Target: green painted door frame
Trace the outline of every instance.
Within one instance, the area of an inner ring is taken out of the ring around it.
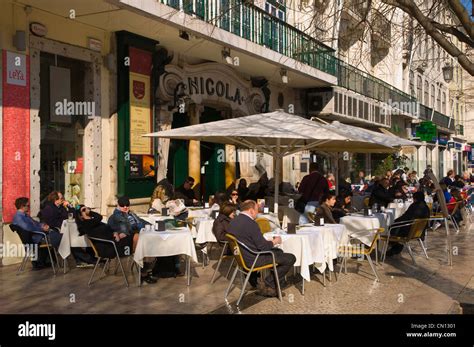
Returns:
[[[159,42],[125,31],[116,32],[117,48],[117,95],[118,131],[117,173],[118,179],[117,196],[127,195],[132,198],[150,197],[156,183],[155,177],[145,178],[130,178],[130,109],[129,86],[129,64],[126,63],[129,56],[129,47],[134,47],[143,50],[148,51],[153,54],[156,46]],[[151,88],[154,90],[155,81],[151,75]],[[152,104],[152,110],[154,105]]]

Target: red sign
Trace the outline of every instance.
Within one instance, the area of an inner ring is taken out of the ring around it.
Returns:
[[[83,173],[83,168],[84,164],[83,157],[79,157],[78,159],[77,157],[77,165],[75,171],[76,175],[77,174]]]
[[[3,56],[2,96],[3,98],[3,130],[2,134],[3,144],[3,162],[2,173],[3,177],[2,188],[3,192],[2,196],[3,216],[5,222],[10,222],[16,210],[14,204],[15,199],[19,197],[30,197],[30,96],[29,65],[29,57],[22,54],[11,52],[3,51]]]

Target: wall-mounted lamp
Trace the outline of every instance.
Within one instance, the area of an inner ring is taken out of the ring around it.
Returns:
[[[453,77],[453,67],[451,64],[447,63],[442,69],[443,75],[443,77],[446,83],[450,83],[452,81]]]
[[[280,72],[280,73],[282,80],[283,83],[286,84],[288,83],[288,78],[287,71],[285,69],[281,69]]]
[[[228,64],[233,65],[233,60],[230,53],[230,48],[226,48],[226,46],[222,51],[222,58],[225,59]]]
[[[13,36],[13,46],[19,51],[26,51],[26,35],[25,31],[17,30],[15,34]]]

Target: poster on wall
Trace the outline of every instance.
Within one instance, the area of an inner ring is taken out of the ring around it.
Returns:
[[[130,61],[129,84],[130,116],[130,178],[136,178],[149,177],[154,175],[153,143],[151,138],[147,138],[142,136],[153,131],[151,96],[151,67],[152,69],[151,53],[131,47],[129,49]]]

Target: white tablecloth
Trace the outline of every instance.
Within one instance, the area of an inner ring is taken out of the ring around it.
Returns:
[[[153,225],[158,221],[170,220],[174,220],[174,217],[172,216],[167,216],[155,215],[152,214],[148,215],[139,215],[137,216],[144,220]]]
[[[261,213],[257,215],[257,218],[264,218],[270,221],[270,222],[272,229],[272,230],[276,228],[280,228],[280,222],[277,215],[273,213],[269,213],[265,214]]]
[[[84,236],[79,236],[78,228],[75,221],[64,220],[60,231],[62,235],[61,241],[58,250],[59,253],[63,259],[67,258],[71,253],[71,247],[90,247]]]
[[[143,229],[140,233],[136,249],[135,248],[134,261],[141,267],[143,267],[143,259],[146,257],[156,257],[178,255],[184,254],[190,256],[197,263],[197,257],[195,247],[191,233],[187,227],[174,229],[163,232],[147,231]]]
[[[386,214],[377,213],[372,216],[351,215],[342,217],[339,221],[344,224],[350,236],[356,238],[365,244],[365,245],[370,246],[373,240],[375,231],[380,227],[387,228],[387,224],[388,216],[386,218]]]
[[[188,218],[203,217],[207,217],[211,215],[211,208],[197,208],[199,209],[192,208],[188,208]]]
[[[195,224],[196,226],[192,228],[193,235],[196,239],[196,243],[199,244],[209,242],[217,242],[217,241],[212,231],[214,220],[215,219],[203,217],[205,218],[199,218],[195,219]]]
[[[405,213],[408,208],[411,204],[410,202],[406,202],[402,203],[390,203],[388,206],[388,208],[393,209],[395,212],[395,219],[399,217]]]
[[[321,273],[325,271],[327,266],[333,272],[333,259],[336,259],[338,255],[338,250],[340,245],[347,244],[349,240],[347,231],[344,225],[338,224],[332,224],[318,227],[316,226],[306,226],[302,227],[297,230],[297,235],[307,235],[310,241],[311,253],[311,263],[314,263],[316,267]]]
[[[310,281],[310,277],[309,266],[313,264],[312,257],[312,253],[310,245],[310,241],[308,235],[304,234],[282,234],[284,235],[279,235],[282,239],[282,243],[279,247],[286,253],[291,253],[296,257],[296,261],[294,266],[300,266],[301,268],[300,272],[302,277],[307,281]],[[276,234],[272,232],[264,233],[264,236],[267,240],[271,240]]]

